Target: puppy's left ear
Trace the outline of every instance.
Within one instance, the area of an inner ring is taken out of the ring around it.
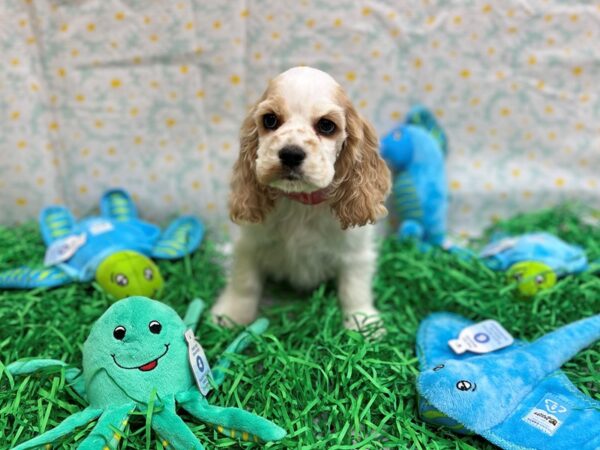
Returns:
[[[362,118],[348,100],[346,106],[346,129],[347,137],[336,161],[335,166],[334,190],[331,196],[331,206],[341,223],[343,229],[355,226],[363,226],[387,215],[387,210],[384,203],[390,191],[391,185],[391,175],[389,169],[379,153],[379,144],[377,135],[372,125]]]

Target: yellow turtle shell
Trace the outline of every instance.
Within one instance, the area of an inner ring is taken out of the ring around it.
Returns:
[[[542,290],[548,289],[555,285],[557,280],[556,273],[546,264],[536,261],[522,261],[511,266],[507,273],[508,281],[513,283],[516,282],[518,291],[522,296],[529,297],[533,296]]]
[[[109,256],[99,265],[96,274],[96,280],[103,289],[117,299],[133,296],[143,296],[156,299],[160,296],[164,283],[164,281],[156,264],[149,258],[137,252],[131,251],[120,251]]]

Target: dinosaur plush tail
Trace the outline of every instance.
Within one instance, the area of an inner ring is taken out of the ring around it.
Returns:
[[[405,122],[407,124],[417,126],[427,130],[438,143],[444,155],[448,155],[448,140],[447,135],[444,130],[439,124],[434,115],[429,109],[419,105],[412,108],[407,115]]]

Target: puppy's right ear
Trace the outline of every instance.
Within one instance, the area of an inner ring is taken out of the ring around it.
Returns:
[[[233,169],[233,176],[231,184],[231,192],[229,201],[230,219],[236,223],[261,223],[274,205],[274,200],[266,186],[259,184],[256,175],[256,164],[258,145],[258,131],[254,116],[257,105],[253,105],[243,123],[240,132],[240,152]]]

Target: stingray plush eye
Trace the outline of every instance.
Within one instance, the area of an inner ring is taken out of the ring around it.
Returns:
[[[149,268],[145,268],[143,272],[144,278],[147,280],[152,280],[154,275],[152,269],[148,267]]]
[[[535,278],[535,280],[536,284],[540,285],[541,284],[545,281],[545,279],[543,275],[537,275]]]
[[[115,339],[119,340],[123,340],[126,334],[126,330],[125,327],[121,326],[117,326],[113,331],[113,335]]]
[[[162,329],[162,325],[157,321],[151,321],[149,324],[149,329],[151,333],[156,334],[160,334],[160,333]]]
[[[444,364],[440,364],[436,366],[432,369],[435,373],[436,372],[440,370],[445,367]]]
[[[462,380],[458,382],[457,381],[456,387],[458,390],[463,391],[467,391],[471,389],[472,385],[472,383],[466,380]]]
[[[128,284],[128,277],[123,274],[119,273],[115,275],[114,280],[118,286],[127,286]]]
[[[263,125],[266,129],[271,130],[275,130],[278,126],[279,125],[279,121],[276,115],[272,113],[268,113],[270,114],[265,114],[262,119],[263,121]]]
[[[317,122],[316,127],[316,128],[319,133],[327,136],[333,134],[336,130],[336,126],[334,122],[328,119],[322,118]]]
[[[513,277],[515,281],[520,283],[522,281],[523,277],[523,275],[519,273],[518,273],[513,276]]]

